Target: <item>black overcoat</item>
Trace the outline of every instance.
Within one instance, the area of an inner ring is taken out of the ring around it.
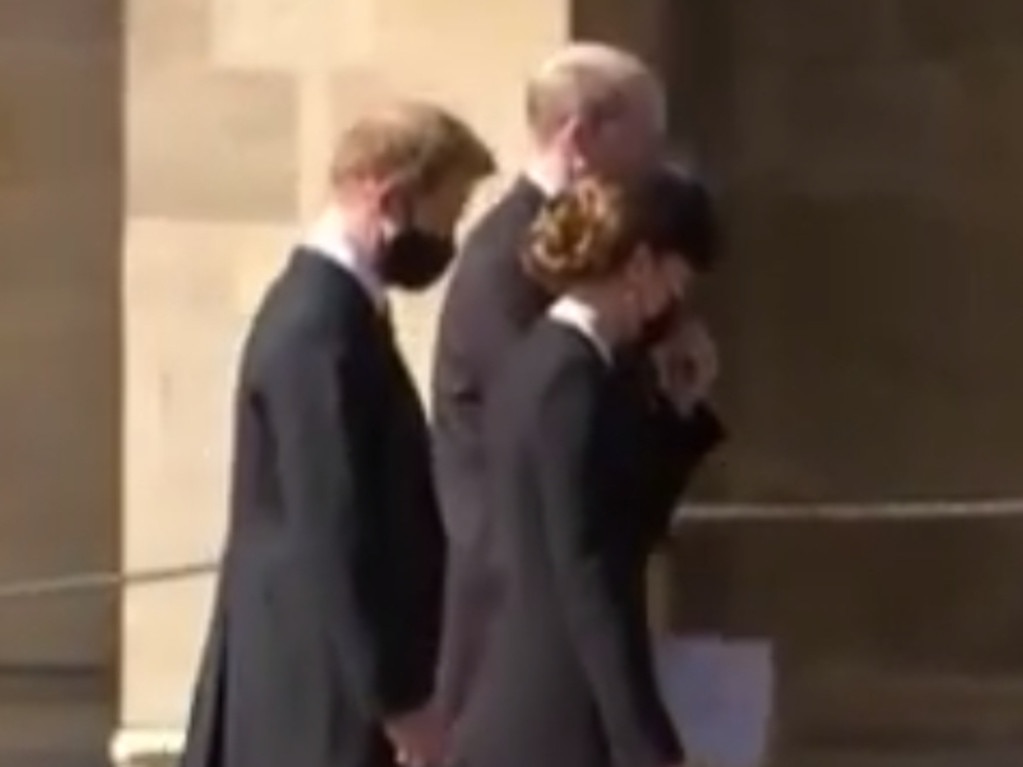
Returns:
[[[663,767],[681,760],[680,745],[658,693],[651,658],[645,582],[648,557],[668,523],[678,472],[648,460],[648,451],[657,443],[670,455],[678,431],[658,427],[636,400],[633,380],[603,358],[591,341],[576,329],[545,318],[513,354],[490,399],[485,432],[488,455],[487,500],[495,516],[495,540],[507,590],[495,626],[495,632],[461,722],[455,765],[468,767]]]
[[[386,717],[418,707],[431,697],[439,629],[444,541],[432,487],[427,427],[421,403],[385,320],[359,282],[339,264],[314,251],[299,249],[265,296],[245,345],[236,401],[230,525],[212,618],[191,714],[183,767],[391,767],[394,759],[379,725]]]

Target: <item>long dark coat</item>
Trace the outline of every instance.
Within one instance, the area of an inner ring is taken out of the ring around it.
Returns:
[[[230,526],[212,620],[194,700],[183,767],[390,767],[395,762],[379,725],[383,718],[418,707],[430,697],[438,638],[443,562],[443,536],[432,489],[427,428],[421,404],[387,325],[360,284],[339,265],[312,251],[299,250],[265,297],[246,343],[237,394]]]
[[[662,430],[637,404],[633,381],[603,359],[590,340],[574,329],[545,318],[514,353],[488,404],[486,443],[488,454],[488,500],[496,521],[496,543],[508,587],[492,641],[462,720],[455,764],[464,767],[661,767],[681,760],[681,748],[656,688],[651,658],[645,583],[647,558],[667,525],[677,480],[675,467],[648,460],[647,449],[659,443],[668,455],[678,434],[666,421]]]

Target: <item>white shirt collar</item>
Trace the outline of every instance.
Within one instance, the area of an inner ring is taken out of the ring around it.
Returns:
[[[610,344],[600,336],[597,327],[597,312],[591,307],[574,296],[566,295],[561,297],[552,304],[548,311],[548,316],[555,321],[575,329],[591,342],[603,360],[610,365],[613,361],[613,353]]]
[[[361,257],[351,242],[344,237],[342,216],[337,210],[330,210],[322,215],[312,226],[303,238],[301,244],[305,247],[336,263],[350,273],[358,281],[378,310],[386,313],[388,309],[388,299],[385,285],[366,258]]]

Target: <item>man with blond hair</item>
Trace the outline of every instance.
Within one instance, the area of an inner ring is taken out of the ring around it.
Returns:
[[[438,683],[440,701],[447,714],[456,719],[464,709],[504,588],[493,542],[493,524],[485,498],[485,467],[481,421],[486,394],[508,350],[548,307],[553,297],[525,274],[519,261],[529,228],[543,204],[580,176],[588,174],[621,181],[653,172],[660,167],[665,128],[665,94],[659,79],[638,57],[624,50],[597,43],[574,43],[555,53],[537,69],[526,85],[525,108],[533,149],[519,178],[469,233],[442,308],[432,381],[435,468],[448,543],[448,569],[445,600],[445,624]],[[706,408],[697,407],[673,425],[683,432],[678,444],[686,447],[685,455],[652,454],[650,460],[677,461],[680,493],[686,475],[720,435],[719,425]],[[704,399],[714,375],[713,347],[705,337],[704,353],[692,362],[695,374],[683,399],[694,402]],[[696,197],[704,192],[692,186]]]
[[[194,700],[183,767],[384,767],[439,764],[444,758],[445,731],[430,705],[439,629],[444,546],[430,471],[428,433],[423,410],[388,321],[388,288],[423,290],[439,279],[453,258],[452,232],[475,183],[494,169],[491,153],[465,123],[443,109],[424,103],[395,103],[362,115],[340,136],[330,168],[330,202],[263,297],[245,344],[237,386],[230,522],[214,612]]]

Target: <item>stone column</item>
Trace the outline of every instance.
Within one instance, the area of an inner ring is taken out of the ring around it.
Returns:
[[[0,600],[0,765],[94,754],[113,721],[107,686],[117,660],[117,604],[113,592],[105,590],[10,594],[12,583],[116,569],[119,557],[120,390],[119,311],[121,200],[120,123],[120,13],[112,0],[47,0],[43,2],[0,2],[0,469],[0,588],[7,593]]]
[[[522,151],[522,78],[537,60],[567,37],[569,9],[563,0],[518,0],[500,5],[465,0],[126,0],[127,70],[126,95],[127,188],[124,255],[125,369],[123,563],[126,571],[216,559],[222,542],[229,447],[229,408],[237,352],[251,312],[267,280],[276,271],[301,222],[321,202],[326,159],[337,127],[370,101],[393,92],[435,98],[462,112],[489,137],[507,162]],[[120,727],[113,740],[114,760],[127,765],[143,755],[177,750],[209,610],[212,579],[207,577],[127,589],[123,600]],[[401,304],[397,312],[403,340],[421,377],[432,340],[435,295]]]
[[[0,583],[110,569],[117,560],[118,390],[118,305],[120,198],[119,131],[119,35],[114,4],[102,1],[54,0],[46,3],[0,3],[0,349]],[[105,672],[115,659],[114,602],[105,594],[95,592],[0,601],[0,671]]]

